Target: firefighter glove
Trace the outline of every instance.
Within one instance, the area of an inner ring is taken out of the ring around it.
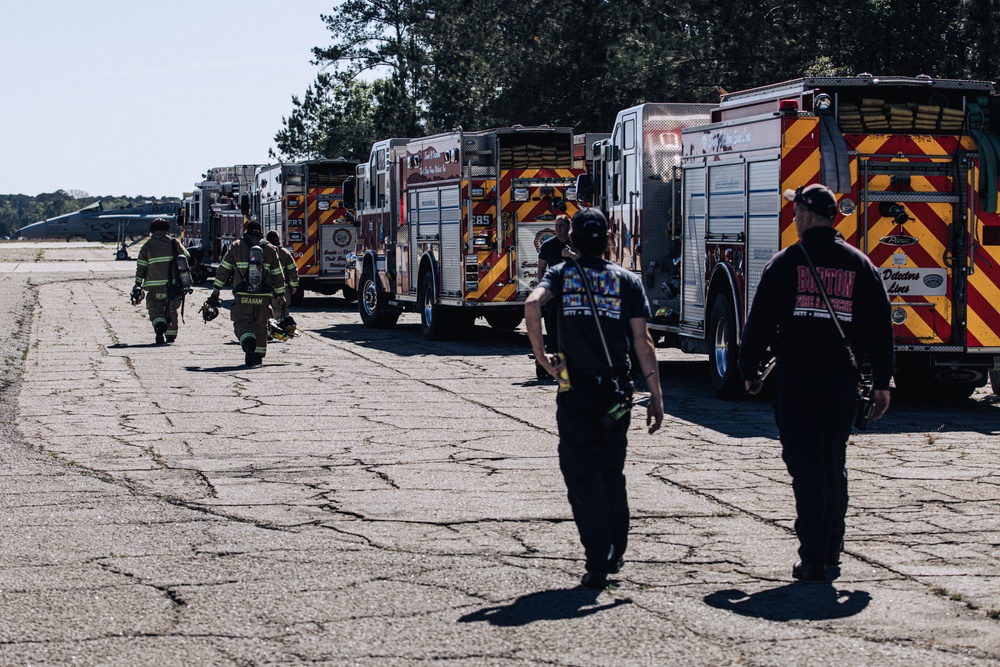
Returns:
[[[221,301],[219,297],[219,291],[214,289],[206,301],[206,304],[211,306],[217,309],[221,306]]]
[[[130,301],[133,306],[138,305],[143,301],[144,297],[144,292],[137,283],[133,288],[130,295]]]

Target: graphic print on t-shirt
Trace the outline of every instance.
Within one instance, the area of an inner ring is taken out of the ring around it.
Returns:
[[[852,298],[856,272],[848,270],[831,268],[816,267],[832,307],[840,321],[851,322],[853,318],[853,303]],[[816,282],[808,266],[798,266],[797,292],[793,316],[799,317],[808,316],[829,319],[830,314],[817,287]]]
[[[594,294],[598,315],[616,320],[621,318],[621,281],[619,275],[612,271],[584,267],[591,290]],[[563,316],[584,315],[591,316],[591,311],[586,289],[575,266],[567,265],[563,270]]]

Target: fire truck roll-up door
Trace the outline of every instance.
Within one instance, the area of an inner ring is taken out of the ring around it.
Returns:
[[[438,265],[438,297],[461,298],[463,286],[463,258],[460,197],[461,185],[453,185],[418,189],[409,191],[407,204],[409,220],[411,248],[419,248],[420,252],[410,252],[410,275],[418,276],[421,257],[430,251]]]
[[[725,250],[734,250],[728,260],[738,271],[742,260],[745,264],[746,283],[743,290],[739,285],[723,286],[731,300],[734,289],[737,296],[744,294],[741,302],[733,305],[745,311],[752,301],[763,270],[780,246],[780,161],[773,159],[748,162],[744,161],[684,168],[684,237],[682,253],[683,284],[681,310],[682,333],[702,337],[705,331],[707,283],[713,265],[726,255]],[[745,243],[745,252],[740,248]]]
[[[681,329],[682,333],[704,333],[705,305],[705,271],[706,267],[705,246],[706,215],[707,207],[705,184],[705,166],[683,169],[684,203],[684,223],[682,253],[682,274]]]

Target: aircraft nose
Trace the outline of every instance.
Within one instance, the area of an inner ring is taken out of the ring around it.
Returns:
[[[17,236],[30,239],[33,238],[43,238],[45,234],[47,221],[40,221],[28,225],[17,230]]]

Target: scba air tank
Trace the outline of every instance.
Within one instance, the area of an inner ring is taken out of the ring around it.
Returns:
[[[263,249],[259,246],[253,246],[250,250],[248,264],[248,273],[247,280],[250,292],[256,292],[260,291],[263,280]]]
[[[189,293],[193,292],[193,280],[188,261],[187,256],[183,254],[178,254],[175,259],[179,276],[179,280],[182,288],[185,293]]]

